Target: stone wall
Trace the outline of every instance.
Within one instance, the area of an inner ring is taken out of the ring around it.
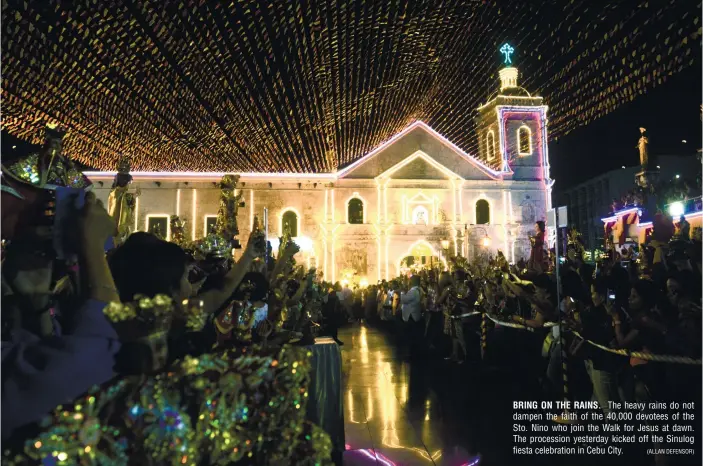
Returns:
[[[260,182],[245,181],[241,189],[245,206],[239,209],[240,237],[244,243],[249,236],[254,215],[263,223],[263,208],[269,209],[269,235],[274,238],[281,234],[281,216],[287,210],[294,210],[299,216],[299,236],[309,237],[314,249],[301,257],[304,263],[317,264],[318,270],[327,271],[327,279],[340,279],[345,270],[356,270],[357,279],[364,278],[372,282],[379,278],[393,277],[399,272],[398,264],[418,242],[427,243],[438,256],[443,254],[441,240],[450,241],[449,254],[456,252],[471,255],[471,251],[506,251],[508,258],[517,260],[529,254],[528,234],[532,232],[535,221],[546,218],[546,193],[533,182],[485,182],[467,183],[460,189],[449,181],[391,180],[384,197],[381,189],[381,205],[377,204],[379,190],[374,181],[354,180],[340,180],[336,183],[301,183],[284,181]],[[159,181],[137,180],[130,189],[142,191],[138,201],[137,228],[146,231],[148,216],[178,214],[186,223],[186,234],[189,239],[202,237],[205,233],[206,217],[218,214],[220,190],[213,181]],[[347,224],[347,203],[354,197],[364,200],[365,223],[360,225]],[[491,209],[489,225],[476,225],[475,205],[479,199],[487,199]],[[435,214],[426,225],[412,225],[412,209],[418,205],[426,206],[430,215]],[[95,194],[106,203],[111,182],[105,180],[102,187],[96,183]],[[413,200],[431,199],[435,204],[413,204]],[[480,242],[485,235],[492,239],[488,248]],[[387,200],[388,223],[384,218],[384,204]],[[459,216],[454,218],[454,198]],[[463,237],[473,231],[473,236]]]

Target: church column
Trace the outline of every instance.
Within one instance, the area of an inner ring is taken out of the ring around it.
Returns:
[[[455,193],[457,206],[458,206],[458,216],[455,222],[455,235],[456,255],[463,255],[465,237],[464,239],[463,212],[463,200],[462,196],[464,180],[459,180],[457,184]]]
[[[377,276],[377,281],[381,281],[383,276],[382,273],[383,254],[382,245],[382,236],[380,230],[377,230],[376,235],[376,246],[377,258],[376,262]]]
[[[385,248],[384,252],[385,254],[384,260],[385,268],[385,273],[384,278],[389,281],[390,274],[389,253],[391,237],[392,236],[388,234],[388,230],[384,232]]]
[[[336,254],[336,236],[334,232],[333,232],[330,239],[332,254],[331,270],[332,282],[337,282],[337,277]]]
[[[506,190],[502,190],[503,212],[503,229],[504,233],[503,236],[503,245],[502,249],[504,254],[506,258],[509,258],[509,230],[508,226],[509,222],[508,201],[508,194]]]
[[[323,268],[325,280],[330,281],[332,280],[331,273],[330,248],[329,235],[328,231],[329,227],[329,189],[325,186],[324,197],[324,215],[321,227],[321,230],[323,242]]]
[[[254,190],[253,188],[248,191],[250,191],[249,200],[249,213],[250,231],[254,230],[253,229],[254,218],[256,214],[255,213],[255,205]]]
[[[457,185],[456,180],[452,179],[450,180],[451,186],[450,190],[452,194],[452,208],[453,210],[452,215],[452,219],[454,225],[458,222],[457,207],[458,209],[457,194]]]
[[[388,197],[387,190],[390,179],[388,179],[384,182],[383,187],[383,223],[384,225],[388,224]]]
[[[509,262],[515,263],[515,245],[517,233],[516,225],[514,220],[514,216],[512,198],[512,192],[508,190],[508,202],[509,216],[511,228],[509,228],[509,244],[510,250],[506,252],[506,258],[509,258]]]

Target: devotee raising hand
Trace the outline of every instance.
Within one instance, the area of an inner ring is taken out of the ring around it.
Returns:
[[[107,239],[117,233],[115,222],[109,215],[101,201],[97,199],[94,193],[88,192],[85,196],[85,204],[79,216],[78,223],[81,239],[89,246],[96,246],[102,249]]]
[[[85,204],[78,217],[78,228],[81,242],[78,248],[79,260],[80,265],[83,270],[82,277],[89,298],[105,302],[119,302],[119,296],[104,254],[104,249],[107,239],[117,234],[115,222],[106,211],[101,201],[97,199],[92,192],[88,192],[85,197]]]
[[[265,242],[263,234],[258,231],[253,231],[250,236],[242,256],[238,262],[234,264],[230,270],[223,278],[221,286],[202,293],[199,297],[203,300],[205,313],[211,313],[217,311],[232,295],[239,285],[255,259],[265,253]]]

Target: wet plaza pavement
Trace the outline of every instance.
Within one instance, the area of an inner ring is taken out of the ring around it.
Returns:
[[[344,364],[343,391],[346,445],[343,465],[443,465],[452,466],[502,463],[490,461],[475,443],[480,437],[465,420],[467,397],[471,395],[470,382],[454,367],[448,366],[441,358],[424,360],[410,364],[406,355],[394,345],[391,337],[377,329],[359,325],[340,331],[340,339],[345,342],[342,353]]]
[[[395,341],[394,334],[359,323],[339,331],[339,338],[346,344],[342,347],[343,367],[343,394],[346,450],[343,456],[344,466],[361,465],[402,466],[420,465],[455,466],[553,466],[603,466],[629,464],[647,465],[645,458],[623,462],[612,456],[587,457],[531,456],[513,456],[513,400],[541,400],[543,392],[536,377],[540,370],[531,364],[529,354],[536,351],[524,337],[528,334],[509,331],[498,336],[501,341],[488,344],[505,348],[496,365],[480,359],[478,338],[467,348],[471,354],[462,366],[447,362],[438,354],[412,359]]]

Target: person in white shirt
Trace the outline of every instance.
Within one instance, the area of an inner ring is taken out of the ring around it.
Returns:
[[[410,280],[410,289],[406,292],[401,292],[402,315],[403,321],[408,322],[411,317],[418,324],[422,319],[421,295],[420,284],[420,276],[412,276]]]
[[[410,279],[410,289],[406,292],[401,292],[400,296],[402,320],[407,323],[408,331],[408,335],[410,342],[411,357],[417,356],[421,344],[424,327],[422,320],[422,292],[420,288],[420,276],[412,276]]]

